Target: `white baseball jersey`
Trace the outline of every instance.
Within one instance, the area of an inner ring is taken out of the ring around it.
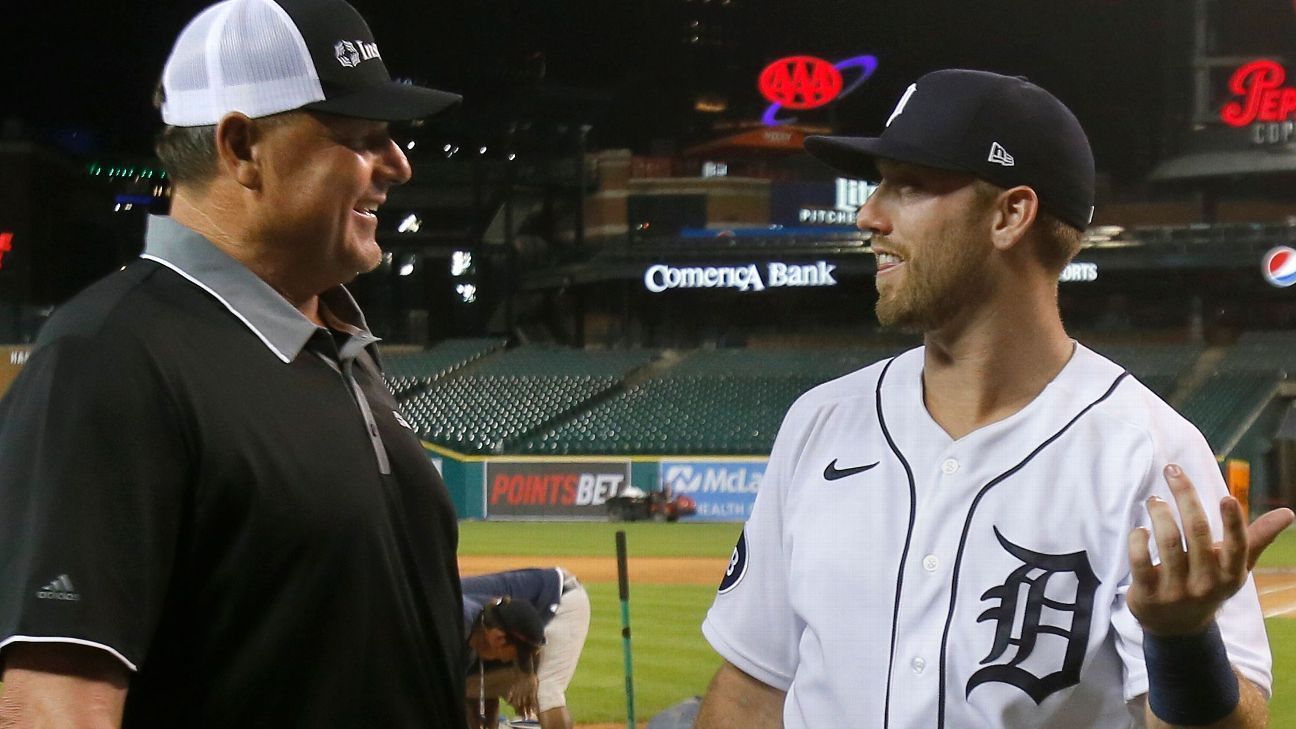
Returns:
[[[1161,472],[1167,463],[1180,463],[1199,491],[1218,539],[1222,533],[1217,503],[1227,493],[1215,458],[1200,432],[1120,367],[1078,344],[1070,362],[1033,402],[1015,414],[954,441],[933,421],[923,403],[921,347],[817,387],[793,404],[778,434],[756,503],[702,631],[724,659],[765,683],[787,692],[783,721],[789,729],[845,725],[863,729],[1080,728],[1142,726],[1140,697],[1148,690],[1140,627],[1124,602],[1130,581],[1127,534],[1149,521],[1144,503],[1152,493],[1174,502]],[[1271,687],[1271,659],[1254,583],[1250,580],[1217,616],[1231,661],[1267,695]]]

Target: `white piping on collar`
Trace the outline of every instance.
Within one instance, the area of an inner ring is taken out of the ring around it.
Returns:
[[[141,254],[140,257],[161,264],[174,271],[215,298],[246,326],[284,363],[291,363],[292,359],[278,349],[272,342],[229,302],[215,291],[174,264],[166,260],[150,254]]]

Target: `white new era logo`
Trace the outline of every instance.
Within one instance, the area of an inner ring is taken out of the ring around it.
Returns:
[[[36,593],[37,598],[41,599],[71,601],[76,601],[80,599],[80,595],[75,589],[67,574],[62,574],[55,580],[44,587]]]
[[[1008,167],[1014,166],[1015,162],[1013,158],[1002,145],[997,142],[993,142],[990,151],[988,159],[989,162]]]
[[[401,425],[406,428],[410,430],[414,430],[413,426],[407,421],[399,411],[393,411],[393,415],[396,421]]]

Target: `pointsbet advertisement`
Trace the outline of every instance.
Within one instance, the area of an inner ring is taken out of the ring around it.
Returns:
[[[617,495],[630,484],[630,461],[568,462],[489,461],[485,469],[485,492],[486,514],[488,518],[536,518],[607,519],[607,499]]]

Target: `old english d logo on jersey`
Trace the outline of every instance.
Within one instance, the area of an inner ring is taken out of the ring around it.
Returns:
[[[999,602],[979,616],[977,622],[995,621],[996,625],[993,646],[982,664],[992,664],[975,672],[965,687],[968,696],[977,685],[989,682],[1000,682],[1017,686],[1038,704],[1053,693],[1078,683],[1089,635],[1094,596],[1100,582],[1095,575],[1084,551],[1067,554],[1046,554],[1032,551],[1009,542],[996,527],[994,533],[1001,546],[1023,564],[1009,575],[1003,584],[987,590],[980,599]],[[1065,640],[1065,650],[1058,669],[1041,677],[1019,667],[1036,650],[1041,634],[1055,635]],[[1042,619],[1044,608],[1049,608],[1050,615],[1070,615],[1070,627],[1046,623]],[[1011,646],[1015,649],[1011,656],[1005,656]],[[1073,601],[1060,598],[1074,594]],[[1025,592],[1025,608],[1020,605]]]

